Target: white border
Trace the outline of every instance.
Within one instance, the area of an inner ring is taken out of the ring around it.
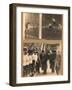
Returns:
[[[46,9],[42,8],[34,8],[28,7],[30,8],[26,7],[17,7],[16,10],[16,21],[17,19],[16,24],[17,22],[16,29],[17,29],[16,32],[17,30],[16,37],[16,44],[17,42],[16,47],[16,72],[17,70],[16,75],[16,83],[27,83],[42,82],[48,82],[59,81],[63,81],[66,80],[64,81],[68,80],[68,48],[67,50],[68,46],[68,11],[66,10],[56,9],[52,9],[48,8],[50,9],[46,8],[48,9],[44,8]],[[36,13],[40,13],[55,14],[63,14],[63,44],[64,42],[63,47],[63,70],[64,68],[63,72],[64,70],[63,76],[58,75],[60,76],[50,76],[46,77],[48,76],[34,77],[27,77],[25,78],[21,77],[21,12]]]

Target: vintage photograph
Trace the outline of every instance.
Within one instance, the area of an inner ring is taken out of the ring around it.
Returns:
[[[70,7],[62,6],[56,6],[42,5],[24,4],[10,4],[10,81],[10,85],[14,86],[18,86],[39,85],[52,84],[69,83],[70,81]]]
[[[21,72],[21,76],[24,77],[45,76],[45,75],[48,76],[56,76],[63,75],[63,15],[59,14],[53,14],[31,13],[26,13],[22,12],[21,15],[22,34],[21,32],[22,40],[21,39],[22,46],[22,58],[21,63],[22,67]]]

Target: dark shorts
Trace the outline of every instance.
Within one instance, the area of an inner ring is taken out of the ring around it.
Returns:
[[[25,65],[27,66],[23,66],[23,72],[29,73],[29,65]]]

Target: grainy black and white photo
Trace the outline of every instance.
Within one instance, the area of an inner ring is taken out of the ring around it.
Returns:
[[[63,17],[60,13],[60,15],[56,14],[50,14],[34,13],[23,13],[22,11],[21,15],[22,21],[22,77],[28,77],[41,76],[46,75],[48,76],[63,75],[63,44],[62,40],[63,36],[62,38],[63,32]]]

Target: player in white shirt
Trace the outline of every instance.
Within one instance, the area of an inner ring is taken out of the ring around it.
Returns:
[[[35,62],[36,64],[38,57],[38,56],[36,52],[34,52],[32,56],[32,58]]]
[[[24,76],[27,76],[29,72],[28,68],[29,64],[29,57],[27,52],[24,52],[23,59],[23,70]]]
[[[23,56],[23,66],[29,65],[29,58],[28,53],[24,55]]]
[[[37,52],[34,52],[32,56],[32,61],[33,59],[32,64],[33,74],[37,73],[36,72],[36,65],[38,58]]]

